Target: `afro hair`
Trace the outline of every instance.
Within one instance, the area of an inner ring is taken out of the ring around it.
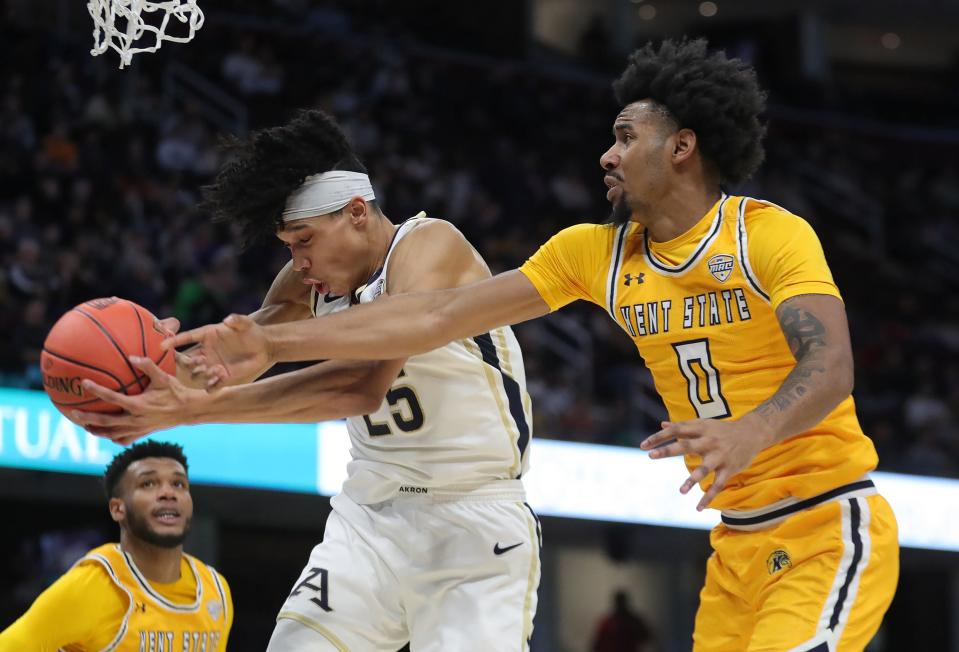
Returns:
[[[764,153],[762,144],[765,128],[759,117],[765,109],[766,93],[760,89],[753,68],[738,59],[730,59],[722,52],[709,53],[705,39],[683,41],[664,40],[657,50],[650,42],[629,56],[627,69],[613,85],[616,100],[624,107],[634,102],[649,99],[666,109],[681,128],[688,128],[695,132],[702,156],[718,172],[721,184],[739,184],[749,179],[763,161]]]
[[[273,235],[282,227],[282,213],[289,195],[303,184],[306,177],[332,170],[340,170],[367,173],[366,169],[354,152],[346,136],[331,116],[320,110],[302,110],[287,124],[253,132],[247,139],[230,139],[224,144],[231,157],[211,184],[203,188],[204,198],[201,208],[210,213],[215,221],[233,223],[239,227],[243,246]]]

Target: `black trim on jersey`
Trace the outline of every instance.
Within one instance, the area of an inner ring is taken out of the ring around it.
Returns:
[[[203,594],[202,579],[197,569],[187,556],[187,561],[193,575],[197,584],[195,602],[191,605],[182,605],[171,602],[154,590],[147,579],[142,574],[129,554],[121,548],[120,551],[124,557],[129,568],[143,590],[161,606],[175,612],[190,613],[198,611],[202,601]]]
[[[762,289],[757,280],[753,277],[750,267],[747,262],[748,255],[744,220],[745,204],[748,199],[744,197],[740,203],[737,219],[737,240],[741,265],[744,275],[752,287],[754,291],[768,302],[770,301],[769,295]]]
[[[715,219],[715,225],[708,235],[704,238],[691,256],[681,265],[673,267],[658,262],[652,253],[649,247],[649,239],[648,228],[644,230],[644,252],[648,263],[657,270],[670,274],[674,274],[686,271],[691,266],[700,258],[703,253],[712,243],[712,242],[718,234],[722,224],[722,217],[725,204],[730,196],[724,194],[720,202]]]
[[[388,246],[386,255],[384,258],[384,265],[379,267],[362,286],[363,290],[367,287],[383,273],[386,263],[389,258],[398,236],[403,226],[408,222],[414,219],[419,219],[415,216],[413,216],[400,223],[396,228]],[[357,298],[357,303],[362,290],[357,290],[355,294]]]
[[[615,302],[616,291],[618,283],[618,277],[622,255],[624,247],[624,240],[629,228],[629,223],[620,226],[620,232],[615,251],[610,281],[609,282],[610,286],[608,299],[609,311],[615,322],[616,319]]]
[[[875,488],[874,482],[870,480],[861,480],[841,486],[821,494],[755,517],[733,517],[723,513],[721,517],[723,523],[732,526],[746,526],[759,524],[784,517],[830,500],[843,494],[861,490]],[[858,504],[855,509],[858,515]]]
[[[829,652],[828,644],[824,642],[819,644],[813,648],[810,649],[806,652]]]
[[[859,530],[861,522],[861,511],[857,499],[852,498],[848,501],[850,505],[850,527],[854,550],[853,558],[847,571],[845,580],[839,592],[828,627],[830,630],[834,630],[838,624],[849,589],[856,574],[858,565],[863,555],[863,544]]]
[[[530,439],[530,431],[523,407],[522,398],[519,385],[513,378],[502,369],[490,332],[488,332],[472,338],[480,350],[484,362],[495,368],[501,375],[509,406],[509,411],[515,422],[519,434],[517,445],[519,449],[521,463],[518,478],[522,476],[522,460]]]

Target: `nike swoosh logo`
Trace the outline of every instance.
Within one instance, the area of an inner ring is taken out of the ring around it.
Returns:
[[[497,542],[494,546],[493,550],[495,555],[501,555],[509,551],[522,545],[522,542],[509,546],[501,548]]]
[[[324,295],[323,299],[325,303],[330,303],[338,300],[344,298],[341,296],[330,295],[329,293]]]

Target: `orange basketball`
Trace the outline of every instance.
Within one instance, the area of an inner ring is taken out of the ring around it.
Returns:
[[[89,379],[112,390],[130,395],[141,393],[149,383],[149,378],[134,367],[127,358],[131,355],[151,358],[164,372],[175,374],[174,352],[161,350],[160,345],[165,335],[154,326],[155,318],[149,311],[132,302],[115,297],[93,299],[77,306],[66,313],[56,322],[46,338],[41,356],[41,368],[45,390],[57,408],[65,414],[74,409],[95,412],[119,412],[121,408],[107,403],[84,391],[81,384],[82,379]]]

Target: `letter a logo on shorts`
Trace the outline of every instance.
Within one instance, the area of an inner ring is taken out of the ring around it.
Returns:
[[[787,551],[781,549],[777,549],[771,554],[767,560],[767,569],[770,575],[783,570],[790,566],[791,566],[791,560]]]
[[[712,276],[722,283],[726,281],[732,272],[734,265],[734,259],[732,255],[726,254],[718,254],[707,260],[708,269]]]

